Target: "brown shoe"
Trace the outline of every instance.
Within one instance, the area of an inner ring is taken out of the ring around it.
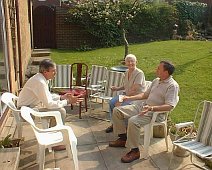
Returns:
[[[53,147],[51,148],[55,151],[59,151],[67,149],[66,148],[66,146],[64,145],[60,145],[56,146]]]
[[[129,163],[140,158],[140,151],[139,150],[137,151],[132,151],[131,149],[131,151],[126,154],[126,155],[121,158],[121,161],[124,163]]]
[[[110,141],[109,144],[110,147],[125,147],[126,142],[127,141],[120,138],[115,141]]]
[[[113,125],[109,126],[105,131],[106,133],[110,133],[113,132]]]

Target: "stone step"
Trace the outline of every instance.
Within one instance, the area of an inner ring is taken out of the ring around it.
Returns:
[[[49,56],[44,56],[42,57],[31,57],[31,65],[39,65],[42,60],[47,59],[51,59],[51,57]]]
[[[50,53],[50,49],[34,49],[32,52],[31,56],[34,57],[39,57],[50,56],[51,52]]]

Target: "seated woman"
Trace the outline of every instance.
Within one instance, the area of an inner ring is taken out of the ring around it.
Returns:
[[[124,90],[124,95],[131,96],[145,92],[146,88],[145,77],[143,71],[137,68],[136,65],[137,61],[136,56],[132,54],[128,54],[125,58],[125,64],[128,68],[128,69],[125,74],[123,86],[119,87],[115,87],[113,86],[110,88],[114,91],[117,91]],[[130,101],[121,102],[121,100],[119,100],[119,96],[116,96],[110,100],[109,105],[109,109],[110,119],[112,116],[113,108],[115,107],[122,106],[130,104]],[[113,131],[113,125],[111,125],[105,130],[107,134]]]

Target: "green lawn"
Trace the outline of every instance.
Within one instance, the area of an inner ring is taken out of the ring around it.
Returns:
[[[173,112],[172,111],[171,117],[174,122],[178,122],[192,120],[194,115],[195,110],[198,103],[203,100],[212,100],[212,42],[206,41],[163,41],[159,42],[156,42],[141,44],[130,45],[129,51],[137,56],[138,60],[138,67],[144,71],[147,80],[153,80],[155,76],[155,70],[160,60],[169,60],[173,62],[176,66],[176,70],[173,76],[180,85],[180,99],[179,103]],[[124,50],[123,46],[108,48],[99,49],[91,51],[83,52],[79,52],[68,50],[52,50],[51,58],[58,64],[70,64],[74,62],[84,62],[88,64],[90,69],[92,64],[103,65],[109,68],[112,66],[118,65],[123,58]]]

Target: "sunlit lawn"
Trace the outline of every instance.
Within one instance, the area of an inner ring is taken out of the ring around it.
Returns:
[[[178,105],[172,113],[171,117],[174,122],[186,121],[187,120],[192,120],[197,105],[200,101],[205,100],[212,100],[212,42],[208,41],[163,41],[159,42],[156,42],[141,44],[130,45],[129,51],[137,56],[138,60],[138,68],[142,69],[144,72],[147,80],[153,80],[155,76],[155,70],[160,60],[169,60],[173,62],[176,67],[176,71],[173,76],[176,79],[180,86],[180,100]],[[54,61],[58,64],[70,64],[76,62],[83,62],[88,64],[90,69],[92,64],[103,65],[109,68],[116,65],[120,65],[120,61],[123,59],[124,49],[123,45],[118,47],[97,49],[92,51],[83,52],[79,52],[68,50],[53,50],[51,56]]]

